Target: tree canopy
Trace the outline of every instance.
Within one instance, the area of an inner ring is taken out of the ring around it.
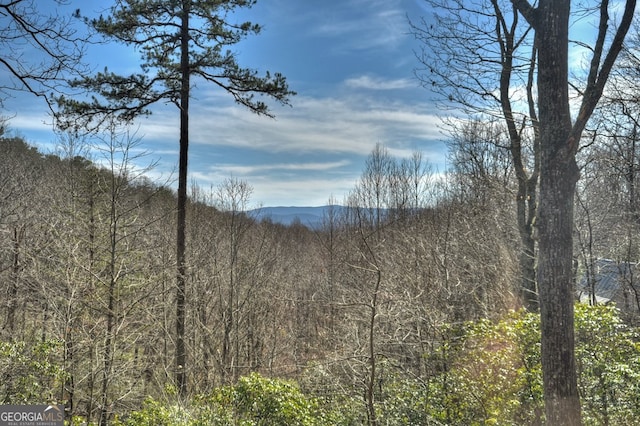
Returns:
[[[192,86],[183,87],[183,74],[187,73],[194,82],[200,80],[218,87],[232,96],[236,102],[256,113],[273,116],[261,95],[265,95],[283,104],[289,104],[289,96],[296,94],[289,89],[283,74],[266,71],[262,76],[257,70],[243,67],[237,62],[237,54],[230,48],[247,37],[259,34],[262,27],[250,22],[235,22],[234,9],[251,7],[257,0],[232,0],[168,1],[156,0],[150,1],[129,0],[116,2],[109,14],[90,20],[91,27],[107,39],[135,47],[141,53],[141,72],[121,76],[106,69],[93,75],[71,81],[71,86],[89,92],[89,99],[58,96],[60,126],[64,127],[93,127],[103,124],[108,115],[129,122],[139,115],[148,114],[150,105],[159,102],[169,102],[182,109],[181,89],[191,90]],[[183,50],[187,58],[182,58]]]

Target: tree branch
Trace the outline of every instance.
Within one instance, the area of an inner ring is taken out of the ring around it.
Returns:
[[[511,0],[512,4],[516,7],[522,16],[528,21],[531,26],[535,28],[537,27],[538,13],[537,9],[532,6],[527,0]]]
[[[587,85],[585,89],[581,106],[570,136],[571,149],[576,153],[578,146],[578,141],[602,94],[610,73],[617,58],[623,47],[624,40],[633,20],[636,6],[636,0],[626,0],[624,13],[619,26],[613,39],[610,47],[600,69],[598,70],[607,28],[608,12],[605,8],[608,6],[608,0],[603,0],[601,5],[600,16],[601,21],[599,27],[598,41],[594,50],[594,56],[592,60]]]

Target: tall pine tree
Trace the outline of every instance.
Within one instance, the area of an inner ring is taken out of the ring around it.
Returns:
[[[148,114],[151,105],[160,101],[174,103],[180,114],[179,164],[176,248],[177,264],[176,287],[176,343],[175,350],[176,384],[181,395],[187,394],[187,353],[185,344],[186,294],[186,276],[185,241],[189,131],[189,106],[192,79],[209,83],[230,94],[237,102],[257,114],[271,116],[268,106],[259,95],[264,95],[284,104],[289,104],[289,97],[296,94],[289,90],[285,77],[278,73],[261,75],[257,71],[239,66],[236,55],[228,48],[249,36],[260,33],[260,26],[249,22],[233,23],[233,13],[236,9],[253,7],[257,0],[118,0],[110,10],[110,15],[89,21],[90,25],[107,39],[133,46],[141,53],[141,72],[124,76],[106,71],[71,82],[74,87],[92,92],[91,98],[79,100],[63,97],[58,98],[59,111],[58,120],[60,127],[95,129],[113,117],[127,123],[141,115]]]

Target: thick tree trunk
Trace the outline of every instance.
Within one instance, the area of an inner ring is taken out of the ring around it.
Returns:
[[[546,419],[547,424],[568,426],[581,424],[581,413],[575,364],[574,336],[573,219],[573,206],[576,184],[579,174],[575,159],[577,141],[572,138],[572,124],[569,107],[568,84],[568,26],[570,7],[570,0],[557,0],[540,2],[538,19],[544,23],[544,28],[538,28],[536,35],[539,57],[538,75],[541,158],[540,190],[537,221],[539,244],[537,274],[540,304],[542,344],[542,362]]]
[[[582,92],[582,103],[574,124],[571,119],[569,102],[568,61],[570,0],[540,0],[536,8],[527,0],[511,0],[536,31],[536,45],[538,53],[538,96],[541,166],[539,202],[537,220],[539,243],[537,275],[539,290],[542,342],[542,359],[546,420],[548,425],[581,425],[581,412],[577,384],[574,342],[574,311],[573,242],[572,238],[574,196],[579,173],[575,158],[581,135],[602,94],[603,90],[633,19],[636,0],[627,0],[622,18],[606,54],[604,46],[608,39],[609,1],[603,0],[600,4],[600,20],[586,87]]]
[[[573,229],[573,198],[578,174],[574,158],[555,158],[548,167],[544,168],[541,179],[539,210],[537,224],[540,236],[537,273],[539,286],[542,344],[542,364],[547,425],[581,425],[580,408],[574,352],[574,296],[572,251],[573,245],[572,233]]]

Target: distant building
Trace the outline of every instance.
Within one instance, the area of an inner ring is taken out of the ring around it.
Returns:
[[[577,286],[577,297],[580,302],[595,304],[613,304],[625,314],[632,314],[636,316],[640,313],[640,278],[638,265],[630,262],[619,262],[608,259],[598,259],[591,271],[586,271],[582,276]]]

